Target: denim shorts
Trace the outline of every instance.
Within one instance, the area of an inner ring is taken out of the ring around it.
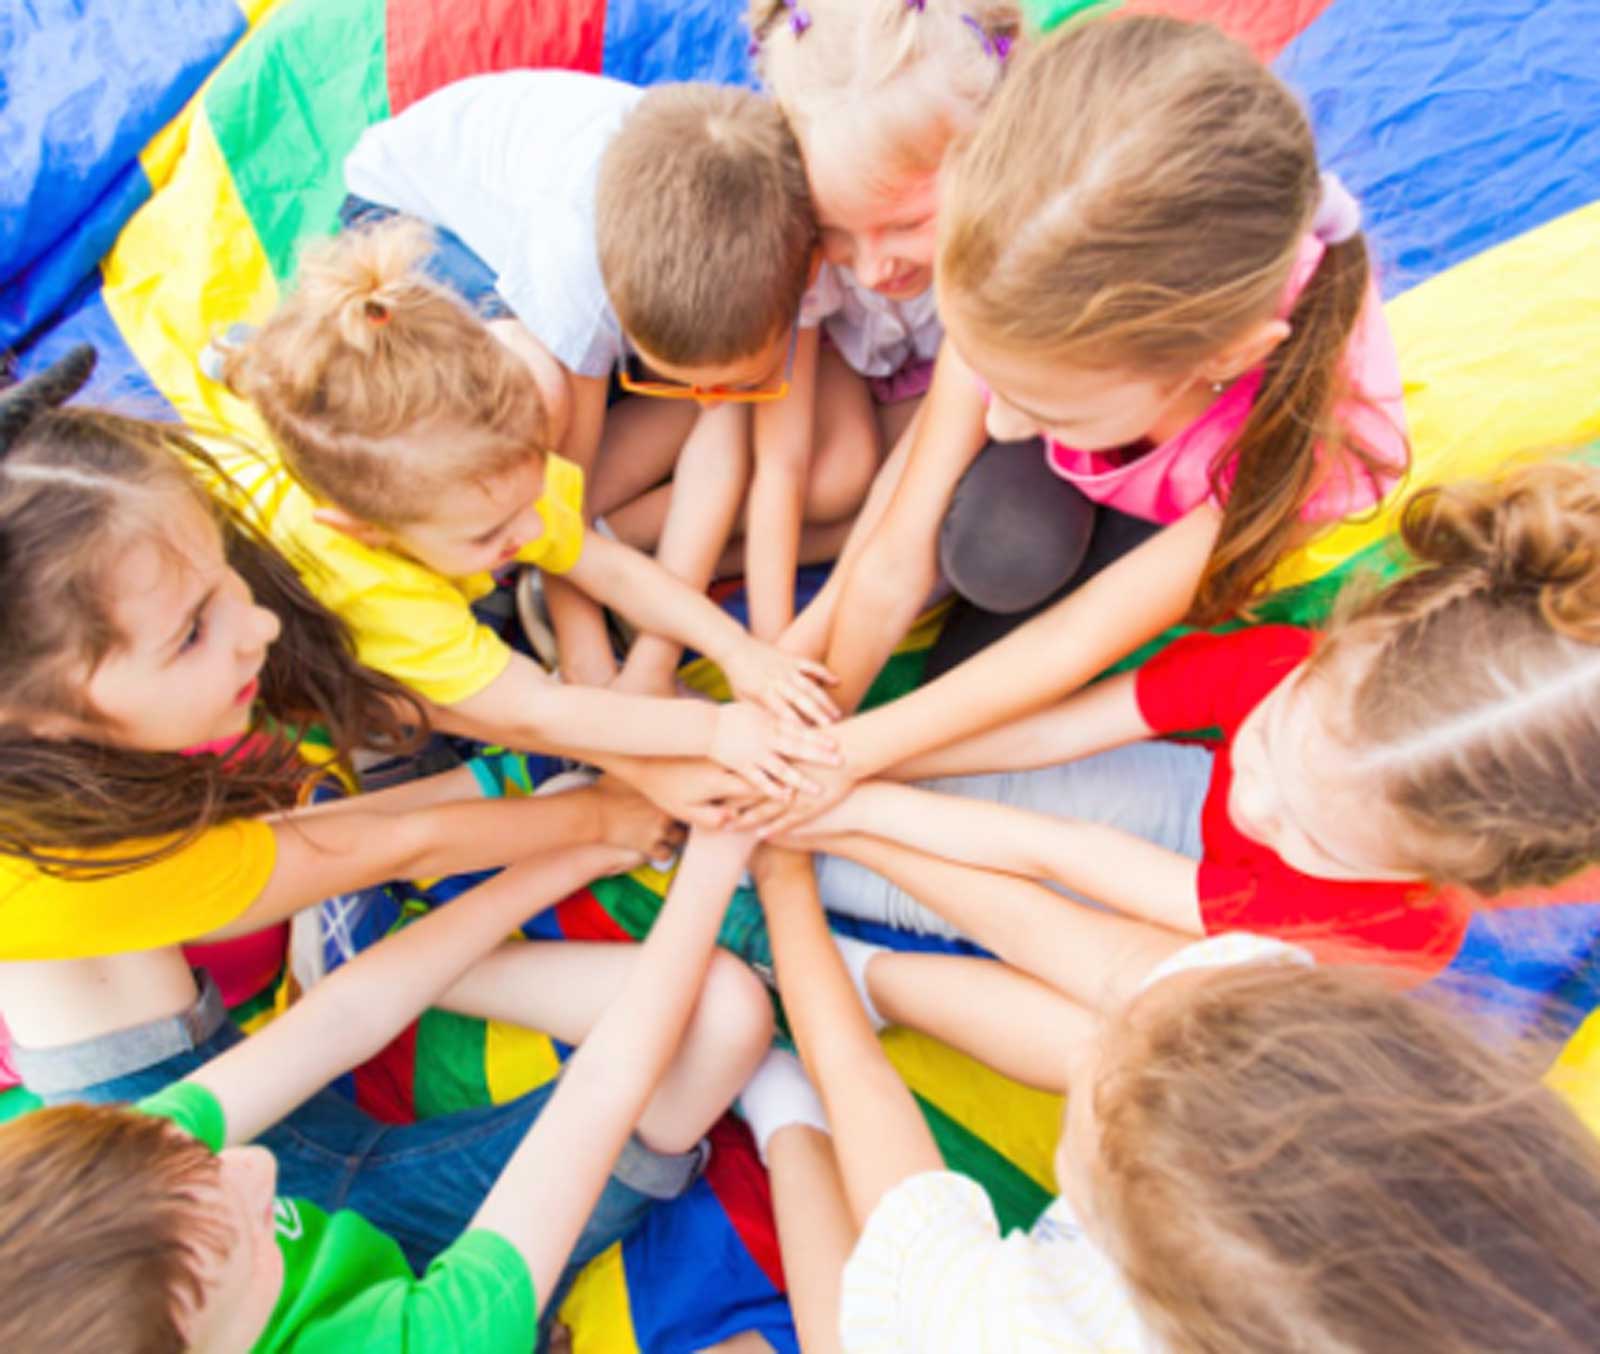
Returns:
[[[395,1239],[419,1274],[439,1252],[461,1235],[555,1090],[552,1082],[505,1104],[461,1111],[402,1126],[380,1122],[334,1091],[321,1090],[256,1140],[278,1159],[278,1194],[306,1199],[327,1212],[349,1207]],[[670,1155],[655,1152],[634,1137],[628,1141],[574,1249],[556,1292],[540,1296],[540,1310],[553,1312],[578,1268],[635,1229],[653,1203],[685,1193],[702,1171],[710,1148],[704,1141],[688,1154]],[[74,1057],[74,1048],[26,1055],[55,1074],[56,1083],[41,1093],[47,1103],[135,1101],[191,1073],[245,1037],[226,1020],[206,1038],[151,1065],[66,1090],[59,1088]],[[101,1054],[118,1040],[140,1041],[141,1029],[90,1041]],[[208,1002],[205,981],[196,1009]]]
[[[457,294],[485,321],[512,317],[512,311],[496,289],[497,275],[491,267],[456,235],[443,227],[431,226],[436,244],[422,266],[430,276]],[[346,196],[339,209],[340,228],[347,229],[371,225],[402,215],[393,209],[352,194]]]

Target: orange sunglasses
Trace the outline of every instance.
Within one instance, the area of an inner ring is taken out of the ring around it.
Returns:
[[[619,386],[628,393],[652,398],[714,400],[729,403],[759,404],[779,401],[789,393],[798,340],[799,327],[798,320],[792,331],[782,379],[777,386],[756,388],[688,385],[679,383],[635,378],[630,371],[631,358],[625,357],[619,365],[617,373]]]

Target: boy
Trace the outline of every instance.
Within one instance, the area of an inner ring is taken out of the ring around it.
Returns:
[[[698,589],[713,577],[749,486],[746,538],[753,632],[775,641],[789,620],[803,522],[838,526],[854,513],[876,468],[878,437],[863,383],[817,341],[819,299],[806,293],[816,274],[817,234],[799,151],[778,109],[750,91],[682,84],[645,91],[596,76],[560,71],[513,71],[458,81],[366,133],[346,161],[347,217],[396,210],[450,231],[445,248],[494,276],[482,313],[505,324],[513,316],[552,356],[571,381],[572,417],[560,450],[589,475],[588,508],[631,544],[658,549],[661,563]],[[595,611],[557,580],[546,580],[566,676],[593,684],[611,680],[615,669]],[[677,645],[648,636],[633,650],[622,688],[657,693],[670,689]]]

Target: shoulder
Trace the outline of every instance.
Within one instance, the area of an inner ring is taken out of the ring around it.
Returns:
[[[1313,652],[1316,632],[1301,627],[1276,624],[1249,626],[1222,634],[1200,632],[1182,637],[1146,663],[1138,672],[1137,691],[1140,709],[1147,723],[1158,732],[1173,732],[1218,724],[1232,727]]]

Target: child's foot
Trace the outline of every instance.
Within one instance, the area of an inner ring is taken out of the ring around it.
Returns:
[[[199,355],[198,364],[203,375],[208,379],[219,384],[224,383],[225,367],[228,356],[249,341],[257,331],[255,326],[240,322],[232,325],[219,334],[215,335]]]
[[[773,1135],[783,1128],[796,1124],[806,1125],[825,1133],[830,1132],[825,1110],[800,1061],[793,1053],[781,1048],[772,1048],[758,1067],[737,1099],[736,1108],[752,1130],[763,1164],[767,1159],[767,1146]]]

